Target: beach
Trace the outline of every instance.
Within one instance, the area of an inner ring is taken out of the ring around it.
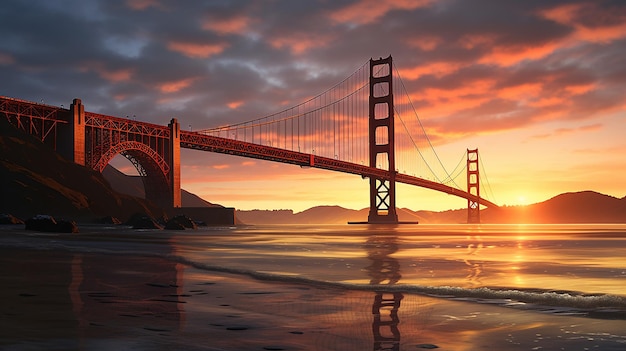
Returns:
[[[626,321],[619,300],[614,307],[589,308],[531,305],[510,299],[444,296],[416,292],[414,285],[393,281],[401,272],[402,259],[394,263],[394,253],[402,254],[402,249],[384,246],[373,255],[379,255],[375,261],[363,255],[359,259],[374,263],[359,269],[370,280],[355,284],[330,279],[316,283],[313,275],[299,276],[293,272],[298,266],[283,266],[285,272],[243,269],[235,257],[224,260],[224,246],[215,256],[221,258],[210,266],[196,258],[206,250],[173,244],[181,240],[193,241],[189,235],[137,232],[124,236],[124,230],[112,229],[105,233],[99,229],[73,236],[32,233],[16,229],[4,229],[0,253],[2,298],[0,349],[7,350],[369,350],[417,350],[421,349],[470,350],[489,348],[502,350],[623,350],[626,346]],[[244,262],[251,257],[238,250],[239,259]],[[257,243],[264,236],[255,231],[254,236]],[[377,276],[371,274],[373,270],[387,273]],[[386,268],[374,269],[377,262]],[[277,259],[284,265],[284,255]],[[265,236],[264,241],[276,240]]]

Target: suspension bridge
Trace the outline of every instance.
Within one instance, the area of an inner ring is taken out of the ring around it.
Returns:
[[[477,149],[464,151],[461,160],[452,171],[448,171],[437,154],[420,120],[410,96],[390,57],[369,60],[348,77],[327,90],[295,106],[267,116],[240,123],[193,131],[181,131],[179,121],[175,117],[165,126],[85,111],[81,100],[75,98],[69,109],[7,97],[0,97],[0,111],[10,123],[41,140],[72,161],[101,172],[116,155],[121,154],[132,162],[142,177],[147,199],[165,207],[181,207],[180,180],[180,149],[185,148],[239,156],[358,175],[370,180],[370,210],[367,223],[399,223],[396,208],[396,182],[434,190],[467,199],[468,207],[468,223],[480,223],[480,206],[499,207],[481,194],[481,184],[489,184],[482,171]]]

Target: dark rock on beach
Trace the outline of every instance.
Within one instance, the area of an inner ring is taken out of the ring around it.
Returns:
[[[25,222],[25,229],[29,230],[45,232],[70,233],[78,233],[79,229],[74,221],[61,220],[57,221],[54,217],[47,215],[37,215],[30,218]]]
[[[165,225],[165,229],[170,230],[184,230],[186,229],[185,226],[181,223],[174,220],[169,220]]]
[[[165,229],[176,230],[197,229],[196,223],[190,218],[184,215],[178,215],[169,220],[168,220],[165,226]]]
[[[10,214],[6,214],[2,213],[4,214],[0,214],[0,224],[24,224],[24,221]]]
[[[163,227],[154,219],[146,214],[136,213],[125,223],[131,226],[135,229],[163,229]]]
[[[99,219],[95,221],[100,224],[118,225],[123,223],[116,217],[110,216],[106,216]]]

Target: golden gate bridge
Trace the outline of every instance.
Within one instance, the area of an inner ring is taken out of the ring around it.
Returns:
[[[386,58],[371,59],[338,84],[300,104],[270,115],[245,122],[194,131],[181,131],[179,122],[175,118],[166,126],[99,114],[86,111],[80,99],[74,99],[69,109],[0,96],[0,112],[15,126],[38,138],[72,161],[101,172],[116,155],[121,154],[133,163],[144,181],[146,198],[164,207],[180,207],[180,148],[186,148],[233,155],[359,175],[370,180],[370,210],[367,223],[399,223],[396,208],[396,182],[435,190],[468,199],[468,223],[480,223],[480,206],[498,206],[481,195],[481,184],[489,185],[476,150],[467,149],[454,169],[449,172],[437,154],[419,118],[409,94],[390,56]]]

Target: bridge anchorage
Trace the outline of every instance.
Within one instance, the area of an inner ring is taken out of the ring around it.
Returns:
[[[175,117],[167,126],[87,112],[80,99],[74,99],[69,109],[0,96],[0,118],[5,117],[11,124],[42,141],[70,160],[99,172],[118,154],[125,156],[135,165],[144,183],[146,198],[166,209],[181,208],[180,170],[180,149],[185,148],[316,168],[357,175],[369,179],[370,211],[366,224],[399,224],[396,202],[396,182],[421,187],[465,198],[468,203],[468,223],[480,223],[480,206],[498,207],[494,203],[481,197],[478,150],[467,150],[467,191],[454,182],[464,169],[448,173],[439,160],[419,119],[400,77],[394,79],[393,59],[389,58],[371,59],[348,78],[333,87],[301,104],[272,115],[242,123],[204,130],[183,131]],[[435,161],[428,161],[425,152],[433,152]],[[434,166],[442,168],[444,173],[438,175]]]

